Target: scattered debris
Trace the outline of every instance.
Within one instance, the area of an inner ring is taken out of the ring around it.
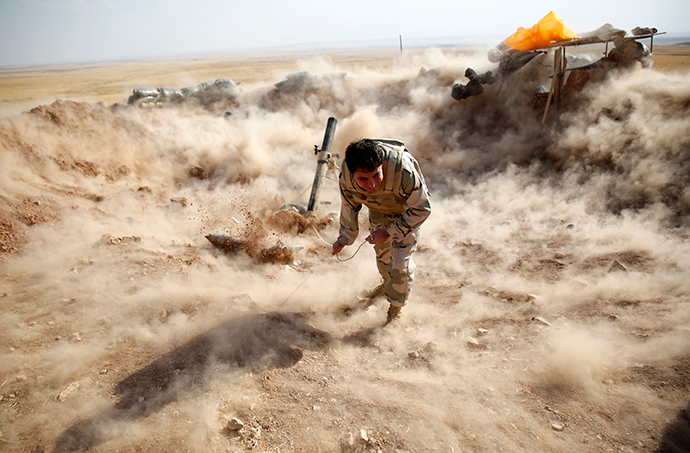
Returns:
[[[616,260],[614,260],[608,271],[609,272],[627,272],[628,270],[620,261]]]
[[[188,199],[185,197],[174,197],[169,200],[173,203],[178,203],[182,205],[184,207],[186,207],[189,203]]]
[[[147,108],[179,105],[187,103],[198,104],[207,107],[216,103],[221,103],[226,106],[229,104],[234,104],[237,96],[237,87],[238,83],[226,78],[220,78],[213,81],[204,82],[198,85],[185,87],[181,89],[173,88],[163,88],[141,87],[135,88],[132,94],[128,99],[128,104],[131,105]]]
[[[241,430],[244,426],[244,424],[240,419],[235,417],[227,421],[226,428],[230,431],[237,431]]]
[[[235,254],[244,249],[245,243],[241,241],[234,239],[227,235],[221,234],[209,234],[205,236],[207,240],[217,248],[228,254]]]
[[[267,263],[282,264],[294,264],[296,260],[295,255],[296,253],[304,248],[303,246],[296,244],[286,244],[278,243],[278,244],[263,250],[260,255],[260,260]]]
[[[135,236],[115,237],[109,234],[104,234],[101,238],[100,242],[104,244],[111,245],[123,244],[141,242],[142,238],[139,236]]]
[[[532,319],[531,320],[538,324],[551,327],[550,326],[552,325],[549,322],[542,317],[540,316],[535,316],[537,317],[532,317]]]
[[[458,101],[481,94],[484,90],[481,84],[492,84],[498,80],[498,77],[493,75],[491,71],[488,71],[480,76],[471,68],[467,68],[465,72],[465,77],[469,79],[468,85],[454,84],[451,91],[451,96]]]
[[[207,240],[217,248],[230,255],[235,255],[242,251],[264,263],[281,264],[297,266],[301,263],[296,258],[296,254],[301,250],[305,247],[298,244],[284,244],[280,242],[273,246],[262,249],[257,255],[253,250],[249,250],[249,242],[238,240],[224,234],[209,234],[205,236]]]
[[[73,395],[74,394],[79,390],[80,384],[80,383],[75,381],[75,382],[70,383],[64,390],[59,393],[57,397],[57,401],[62,402]]]

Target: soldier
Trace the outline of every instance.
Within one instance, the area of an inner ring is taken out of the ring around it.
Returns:
[[[402,141],[388,139],[363,139],[351,143],[347,148],[339,180],[341,197],[340,234],[332,246],[332,254],[337,254],[347,245],[353,244],[359,232],[358,215],[363,204],[369,209],[370,235],[365,240],[375,246],[377,268],[383,279],[382,289],[390,304],[387,316],[386,324],[396,320],[407,300],[413,279],[415,265],[411,256],[416,249],[420,226],[430,216],[431,210],[428,191],[418,163],[405,147]]]

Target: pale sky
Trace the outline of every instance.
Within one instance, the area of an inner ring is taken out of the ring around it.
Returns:
[[[587,32],[607,23],[628,31],[636,26],[655,27],[672,35],[690,35],[690,0],[560,0],[556,1],[482,0],[345,0],[341,2],[302,0],[0,0],[0,66],[59,63],[72,63],[156,57],[200,55],[246,49],[317,43],[335,43],[370,40],[390,40],[392,47],[398,46],[400,34],[404,41],[422,38],[455,37],[496,37],[500,40],[512,34],[519,26],[530,27],[553,9],[574,32]]]

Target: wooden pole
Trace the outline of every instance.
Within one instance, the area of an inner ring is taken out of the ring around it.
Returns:
[[[559,54],[558,49],[554,52],[554,72],[552,77],[552,81],[547,100],[543,117],[542,121],[542,125],[546,124],[545,123],[553,96],[555,87],[556,79],[557,68],[559,63]]]
[[[400,53],[401,65],[403,61],[403,48],[402,39],[402,35],[399,35],[400,49]]]

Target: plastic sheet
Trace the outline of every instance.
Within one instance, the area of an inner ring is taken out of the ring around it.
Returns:
[[[512,35],[502,42],[512,48],[523,51],[536,49],[542,47],[547,46],[557,41],[578,38],[577,34],[564,24],[562,18],[552,11],[530,28],[521,27]]]

